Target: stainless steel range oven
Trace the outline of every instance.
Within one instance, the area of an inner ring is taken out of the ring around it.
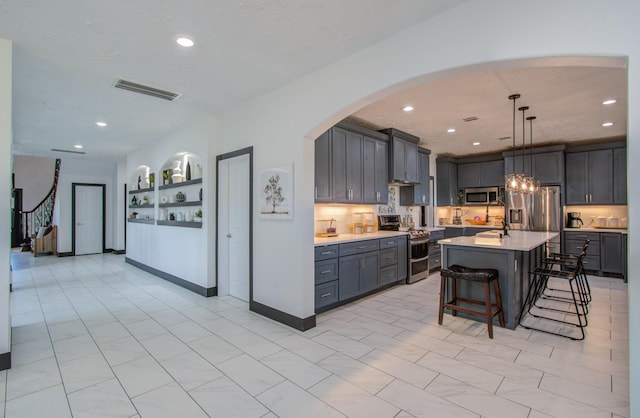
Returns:
[[[407,283],[412,283],[427,278],[429,275],[429,232],[422,230],[414,230],[409,232],[409,249],[408,253],[409,257],[409,274],[407,279]]]
[[[408,274],[407,283],[413,283],[429,276],[429,231],[416,229],[408,232],[408,270]],[[378,219],[379,230],[389,230],[398,231],[400,226],[400,215],[380,215]]]

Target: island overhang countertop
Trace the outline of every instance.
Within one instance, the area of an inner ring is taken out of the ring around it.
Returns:
[[[465,236],[443,239],[438,241],[439,244],[472,247],[478,247],[519,251],[529,251],[558,236],[558,232],[519,231],[511,230],[508,236],[500,238],[499,235],[502,231],[493,232],[497,237],[477,236]]]

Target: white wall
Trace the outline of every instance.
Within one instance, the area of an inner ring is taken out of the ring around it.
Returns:
[[[10,205],[11,197],[11,179],[12,123],[12,43],[0,38],[0,171],[0,220],[0,245],[0,354],[11,352],[11,338],[10,329],[11,325],[10,312],[10,296],[9,292],[10,276],[10,257],[11,209]]]
[[[51,158],[14,155],[13,172],[15,175],[15,187],[23,189],[23,210],[28,211],[32,210],[44,199],[51,189],[53,182],[55,171],[55,159]]]
[[[58,225],[58,252],[72,252],[72,183],[105,184],[105,219],[106,224],[105,233],[105,245],[107,249],[113,248],[113,240],[116,223],[115,219],[116,207],[116,164],[114,163],[83,159],[63,158],[62,160],[54,213],[54,223]]]
[[[333,124],[357,109],[379,98],[413,85],[469,72],[517,66],[548,65],[610,65],[609,60],[535,59],[539,57],[577,57],[582,56],[629,57],[629,115],[637,115],[640,110],[640,32],[636,21],[640,13],[640,2],[633,0],[604,2],[593,0],[518,2],[506,0],[469,1],[432,20],[416,26],[263,96],[221,116],[221,152],[254,144],[256,185],[262,168],[293,162],[295,169],[295,219],[291,221],[263,221],[254,213],[254,297],[257,301],[301,318],[313,315],[313,139]],[[632,279],[640,269],[639,244],[634,238],[640,217],[633,215],[640,210],[639,194],[629,195],[630,221],[630,275],[629,296],[632,301],[640,298],[640,286]],[[640,144],[635,140],[640,134],[640,119],[629,117],[629,159],[635,162],[640,156]],[[632,399],[640,395],[638,359],[631,357]],[[639,335],[631,319],[631,354],[640,349]],[[629,164],[629,178],[640,175],[639,165]],[[638,318],[640,313],[637,304],[630,303],[630,318]],[[253,197],[259,199],[258,190]]]
[[[139,150],[128,157],[126,167],[126,173],[123,178],[119,178],[120,183],[127,182],[138,166],[144,165],[150,167],[156,174],[156,179],[162,179],[158,172],[166,162],[172,160],[176,153],[187,152],[198,155],[203,163],[203,224],[201,229],[176,227],[135,223],[127,223],[127,257],[146,265],[209,289],[215,285],[214,258],[215,254],[210,237],[215,237],[215,177],[212,173],[215,169],[216,136],[217,124],[216,120],[209,116],[196,119],[183,129],[173,133],[164,138],[159,138],[152,148]],[[161,184],[161,180],[156,180],[156,184]]]

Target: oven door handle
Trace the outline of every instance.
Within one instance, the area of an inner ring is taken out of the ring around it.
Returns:
[[[426,259],[427,261],[429,257],[427,255],[426,257],[415,259],[411,258],[410,261],[411,263],[425,261]]]
[[[409,241],[410,245],[418,245],[422,244],[429,243],[429,239],[427,238],[423,239],[410,239]]]

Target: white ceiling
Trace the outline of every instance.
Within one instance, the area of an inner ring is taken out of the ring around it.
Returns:
[[[54,148],[71,150],[74,144],[84,144],[87,158],[115,161],[183,126],[193,115],[214,114],[255,96],[274,89],[401,30],[461,4],[465,0],[281,0],[277,1],[245,0],[223,1],[115,0],[104,2],[84,0],[0,0],[0,37],[14,41],[14,150],[15,154],[58,157],[68,155],[49,151]],[[511,104],[506,97],[514,91],[523,94],[519,104],[530,106],[538,118],[534,127],[535,143],[622,136],[626,135],[626,70],[569,67],[514,70],[465,76],[426,85],[387,98],[358,111],[354,116],[377,128],[395,127],[421,137],[425,146],[438,153],[446,152],[458,155],[507,149],[511,144],[495,138],[511,135]],[[118,77],[182,94],[174,103],[135,94],[111,87]],[[180,48],[174,41],[178,34],[192,35],[197,45],[190,49]],[[603,108],[601,101],[611,96],[620,100],[613,107]],[[409,102],[417,108],[409,115],[399,109]],[[460,119],[476,115],[480,120],[465,124]],[[601,121],[614,120],[615,126],[604,130]],[[110,123],[105,129],[94,126],[97,119]],[[458,129],[454,135],[445,134],[449,126]],[[483,143],[476,148],[469,145],[474,139]]]
[[[526,146],[529,146],[533,127],[534,146],[559,143],[603,141],[614,138],[626,138],[627,118],[627,68],[608,68],[592,66],[541,66],[470,74],[423,85],[388,97],[356,112],[349,119],[375,129],[394,127],[420,137],[422,145],[438,155],[442,153],[455,156],[502,151],[513,149],[513,102],[507,98],[516,92],[522,96],[516,101],[516,147],[522,147],[523,132],[521,107],[528,106],[524,116],[536,116],[531,127],[530,122],[525,121]],[[601,102],[612,98],[618,101],[614,104],[605,106]],[[403,107],[410,104],[415,108],[411,113],[403,112]],[[478,117],[476,121],[464,122],[466,117]],[[603,122],[613,122],[614,126],[602,127]],[[456,133],[447,133],[448,128],[454,128]],[[473,142],[481,143],[474,147]]]

